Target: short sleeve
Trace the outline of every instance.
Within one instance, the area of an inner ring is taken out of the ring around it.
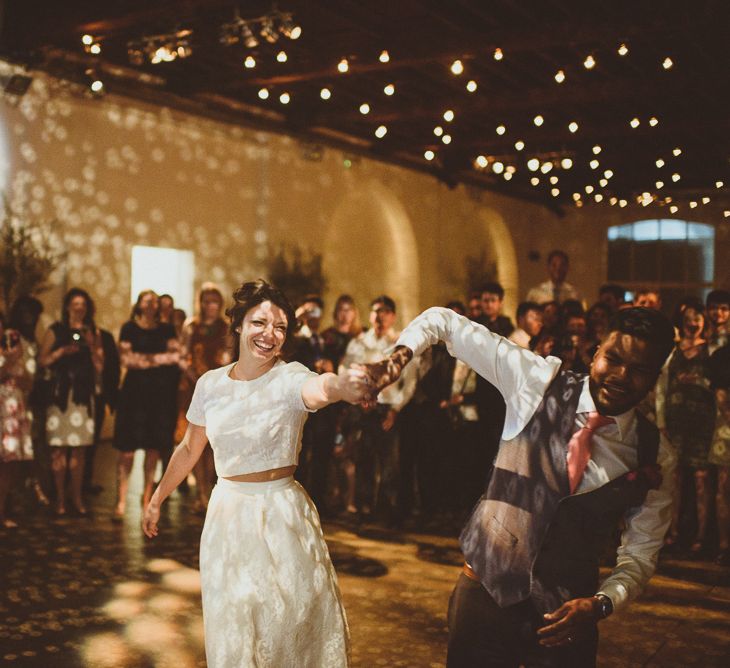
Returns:
[[[284,383],[286,404],[291,408],[295,410],[309,412],[316,412],[316,409],[309,409],[304,402],[302,395],[303,384],[309,379],[318,375],[299,362],[291,362],[286,365],[285,369],[286,375],[286,379]]]
[[[120,331],[119,338],[120,341],[124,341],[132,343],[134,338],[133,334],[134,332],[134,322],[129,321],[124,323]]]
[[[204,405],[205,399],[205,383],[206,379],[204,374],[196,383],[192,399],[186,415],[187,422],[200,426],[206,426]]]

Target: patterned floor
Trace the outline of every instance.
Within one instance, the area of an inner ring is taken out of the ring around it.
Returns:
[[[138,529],[140,510],[132,507],[124,525],[111,523],[111,481],[105,478],[106,492],[96,500],[94,519],[51,519],[47,514],[23,509],[20,529],[0,532],[0,666],[79,668],[185,668],[205,665],[197,563],[198,541],[203,519],[189,512],[191,498],[175,494],[165,511],[159,539],[147,542]],[[424,668],[444,666],[446,630],[445,615],[450,590],[457,575],[460,559],[455,538],[431,533],[395,533],[376,527],[333,522],[324,527],[338,573],[352,632],[353,665],[357,667],[396,666]],[[602,625],[599,666],[730,666],[730,572],[707,563],[666,558],[645,595],[624,614],[612,617]],[[102,449],[99,466],[111,471],[111,452]],[[129,498],[137,498],[139,481],[136,473]]]

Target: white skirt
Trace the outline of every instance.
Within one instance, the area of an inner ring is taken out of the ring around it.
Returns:
[[[349,666],[349,631],[336,578],[314,504],[299,483],[290,477],[266,483],[241,483],[220,478],[212,493],[201,538],[200,563],[206,654],[209,668],[336,668]]]

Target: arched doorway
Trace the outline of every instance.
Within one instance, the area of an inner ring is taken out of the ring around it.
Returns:
[[[418,253],[413,228],[403,205],[393,192],[377,180],[370,180],[348,193],[337,206],[330,220],[323,243],[323,269],[328,281],[326,299],[329,308],[340,293],[349,293],[354,297],[364,317],[367,312],[369,301],[378,294],[387,293],[397,301],[401,325],[407,324],[420,310],[419,298],[420,286]]]

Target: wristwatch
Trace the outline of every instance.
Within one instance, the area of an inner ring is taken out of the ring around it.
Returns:
[[[599,619],[605,619],[613,613],[613,604],[610,598],[606,594],[599,593],[594,596],[598,602],[598,613]]]

